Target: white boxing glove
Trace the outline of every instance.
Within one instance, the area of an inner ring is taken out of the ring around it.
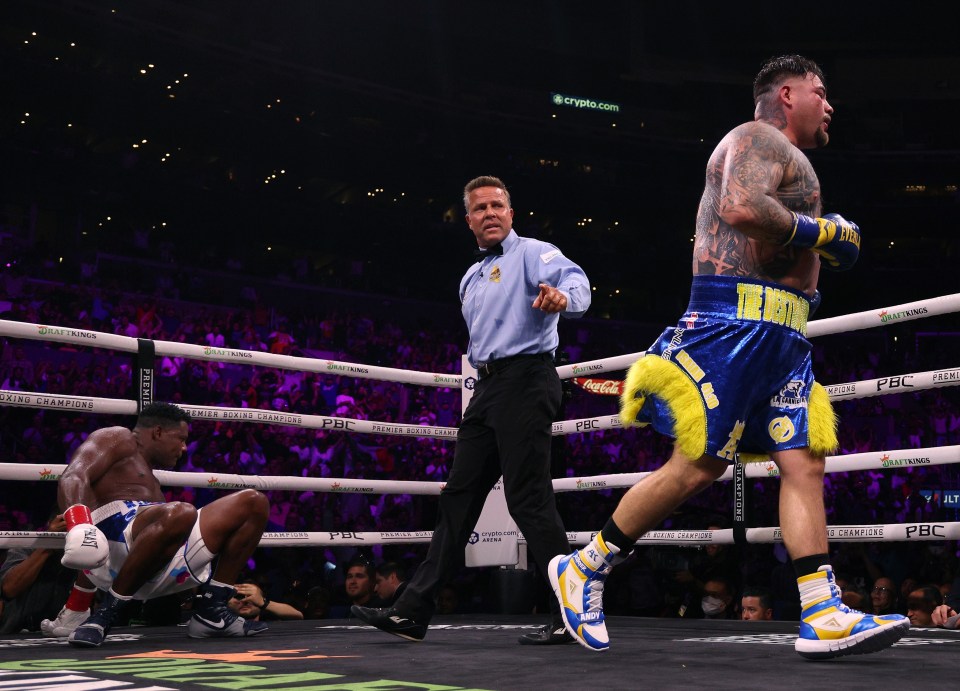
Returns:
[[[89,509],[81,504],[74,504],[64,514],[68,529],[64,547],[64,555],[61,560],[61,564],[68,568],[80,570],[96,568],[103,565],[108,559],[109,551],[105,535],[92,523],[92,519]]]
[[[73,611],[64,606],[61,610],[55,620],[43,619],[40,625],[41,631],[45,637],[59,637],[64,638],[68,636],[91,615],[89,611]]]

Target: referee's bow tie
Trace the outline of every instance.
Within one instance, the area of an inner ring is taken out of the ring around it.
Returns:
[[[497,256],[503,254],[503,247],[500,243],[488,248],[478,248],[474,250],[474,257],[478,262],[490,256]]]

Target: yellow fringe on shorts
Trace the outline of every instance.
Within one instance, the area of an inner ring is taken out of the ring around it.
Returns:
[[[648,395],[654,394],[667,403],[674,420],[674,435],[678,449],[689,459],[695,460],[706,454],[706,411],[699,389],[677,364],[654,355],[645,355],[635,362],[628,371],[623,393],[620,398],[620,419],[624,426],[643,426],[635,420]],[[837,429],[837,418],[824,387],[815,381],[808,400],[808,445],[813,456],[827,456],[838,448]],[[770,457],[765,454],[739,454],[741,462],[766,462]]]
[[[809,448],[813,456],[826,456],[836,451],[839,445],[837,434],[838,421],[828,395],[823,386],[815,382],[811,390],[808,403]]]
[[[636,417],[645,400],[645,395],[654,394],[667,403],[674,420],[674,435],[677,447],[687,459],[696,460],[705,455],[707,434],[705,408],[699,389],[677,364],[654,355],[645,355],[635,362],[629,369],[620,401],[620,419],[625,426],[638,426]]]

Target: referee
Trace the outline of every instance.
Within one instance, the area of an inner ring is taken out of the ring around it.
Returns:
[[[513,228],[514,212],[506,185],[497,177],[483,176],[471,180],[464,188],[465,218],[477,241],[476,261],[461,278],[459,294],[469,334],[468,358],[480,377],[458,430],[455,454],[449,477],[440,497],[438,519],[427,555],[392,608],[378,609],[355,606],[351,610],[360,619],[384,631],[411,640],[422,640],[434,612],[437,593],[464,563],[464,549],[482,511],[487,496],[502,474],[507,508],[524,536],[543,575],[553,555],[570,552],[565,530],[556,507],[550,472],[551,429],[561,405],[562,387],[552,359],[559,343],[557,327],[560,315],[570,318],[582,317],[592,302],[589,282],[582,269],[551,244],[517,235]],[[521,644],[563,644],[572,640],[565,630],[557,607],[551,625],[520,637]]]

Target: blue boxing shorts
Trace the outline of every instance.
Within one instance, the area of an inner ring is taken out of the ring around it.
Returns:
[[[656,430],[674,438],[680,451],[692,461],[706,455],[733,461],[738,453],[746,460],[759,460],[771,452],[808,447],[816,457],[830,453],[837,448],[836,419],[825,389],[813,380],[811,346],[805,335],[811,300],[802,292],[780,285],[746,278],[694,275],[689,307],[676,327],[666,329],[652,347],[630,369],[621,399],[621,418],[625,425],[652,424]]]

